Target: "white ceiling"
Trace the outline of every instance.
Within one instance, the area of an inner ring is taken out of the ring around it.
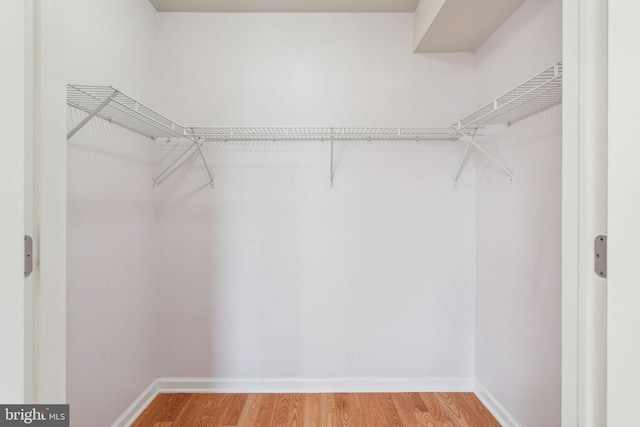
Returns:
[[[160,12],[299,12],[304,13],[308,12],[331,13],[354,12],[364,13],[371,12],[414,12],[420,0],[148,0]]]

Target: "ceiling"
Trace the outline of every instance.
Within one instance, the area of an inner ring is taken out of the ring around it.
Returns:
[[[290,12],[307,13],[315,12],[322,13],[334,13],[353,12],[357,13],[380,12],[384,13],[395,12],[414,12],[420,0],[149,0],[158,12],[275,12],[286,13]]]

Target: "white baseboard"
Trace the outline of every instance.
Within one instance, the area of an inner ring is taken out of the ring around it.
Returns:
[[[128,427],[134,422],[157,395],[159,393],[158,388],[158,378],[149,385],[127,409],[123,413],[110,427]]]
[[[484,386],[476,380],[475,385],[475,393],[478,398],[492,414],[503,427],[521,427],[521,424],[517,422],[510,412],[506,410],[492,394],[488,392]]]
[[[200,377],[188,378],[162,377],[155,379],[110,427],[128,427],[144,410],[159,393],[311,393],[334,392],[471,392],[477,390],[473,379],[469,378],[343,378],[325,379],[285,378],[263,379],[207,378]]]
[[[158,378],[158,392],[209,393],[215,392],[228,393],[311,393],[334,392],[407,392],[411,391],[424,392],[433,392],[474,391],[474,379],[460,378],[364,378],[308,379],[300,378],[248,379],[216,378]]]

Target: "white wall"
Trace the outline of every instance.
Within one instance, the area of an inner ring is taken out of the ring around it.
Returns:
[[[159,75],[168,116],[186,125],[235,126],[449,126],[459,118],[460,110],[473,105],[472,54],[415,55],[411,53],[412,14],[159,14],[158,26]]]
[[[513,183],[480,155],[476,159],[476,257],[477,278],[476,303],[476,377],[489,393],[523,426],[560,426],[561,299],[561,108],[557,107],[509,127],[488,129],[481,142],[490,152],[495,153],[514,171]],[[476,53],[479,104],[488,101],[561,58],[561,0],[528,1]]]
[[[156,376],[156,311],[154,264],[154,195],[151,184],[154,158],[153,141],[95,118],[69,141],[68,174],[69,281],[68,298],[68,397],[74,426],[109,426]],[[89,1],[85,0],[70,0],[68,6],[68,40],[69,82],[79,84],[111,84],[152,104],[156,92],[153,72],[155,61],[155,11],[146,0]],[[84,113],[70,108],[68,118],[69,130],[84,117]]]
[[[160,370],[166,376],[337,378],[368,377],[403,378],[473,378],[474,270],[474,172],[471,164],[457,190],[451,184],[463,152],[452,143],[405,143],[361,142],[336,145],[335,189],[329,190],[329,146],[321,142],[210,143],[206,150],[217,180],[215,189],[201,188],[208,182],[198,158],[190,171],[178,171],[159,188],[158,285],[162,292]],[[473,55],[411,55],[412,19],[411,14],[379,15],[206,15],[168,14],[160,16],[159,50],[164,53],[159,71],[169,114],[180,120],[212,125],[447,126],[473,102]]]
[[[67,0],[68,22],[67,45],[69,82],[73,84],[102,85],[111,85],[135,97],[145,100],[146,105],[155,106],[157,101],[156,68],[156,45],[157,13],[147,0]]]
[[[562,55],[562,0],[529,0],[522,6],[478,49],[475,53],[477,101],[478,106],[483,104],[511,89],[561,59]]]

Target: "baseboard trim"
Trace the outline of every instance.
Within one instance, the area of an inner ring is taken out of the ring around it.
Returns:
[[[158,378],[158,393],[171,392],[202,393],[213,392],[236,393],[311,393],[334,392],[407,392],[411,391],[424,392],[433,392],[474,391],[474,379],[460,378],[407,378],[345,378],[323,379],[278,378],[272,379],[242,379],[220,378],[166,378]]]
[[[479,382],[476,379],[475,384],[475,393],[478,398],[503,427],[521,427],[521,424],[517,422],[511,413],[505,409],[503,405]]]
[[[144,410],[159,393],[316,393],[339,392],[474,392],[478,393],[478,384],[471,378],[343,378],[321,379],[287,378],[253,379],[217,378],[189,377],[183,378],[175,377],[162,377],[154,380],[123,413],[110,427],[128,427],[137,419]],[[521,427],[516,424],[503,424],[508,427]],[[502,422],[490,407],[485,403],[490,411]]]
[[[155,379],[122,414],[110,427],[128,427],[139,417],[144,410],[159,393],[158,384],[158,379]]]

